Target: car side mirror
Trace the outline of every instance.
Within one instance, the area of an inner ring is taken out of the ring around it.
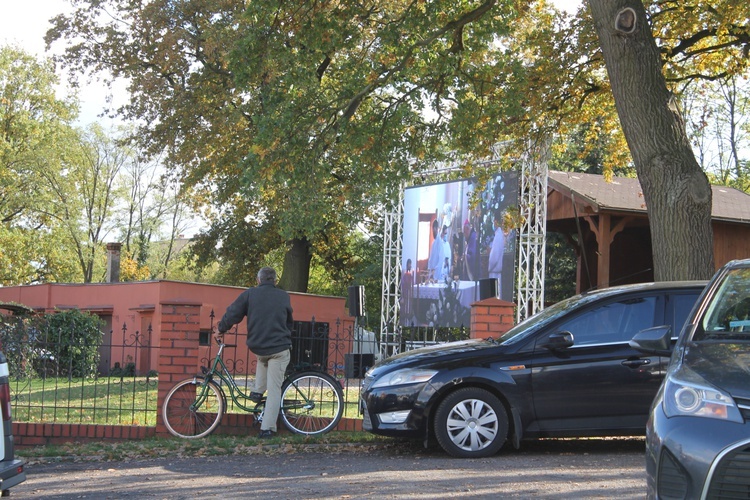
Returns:
[[[638,332],[634,336],[628,343],[633,348],[644,353],[662,356],[670,356],[672,351],[671,340],[671,335],[672,329],[670,325],[663,325],[649,328]]]
[[[565,331],[550,334],[548,341],[541,344],[542,347],[552,350],[559,350],[563,349],[568,348],[574,345],[574,338],[572,333]]]

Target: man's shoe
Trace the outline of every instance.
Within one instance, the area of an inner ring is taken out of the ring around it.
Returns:
[[[256,403],[260,403],[262,401],[263,395],[262,393],[256,392],[251,392],[249,396],[249,398],[252,402]]]
[[[260,439],[266,439],[270,438],[275,437],[276,434],[277,433],[269,429],[265,430],[261,430],[258,435],[257,437]]]

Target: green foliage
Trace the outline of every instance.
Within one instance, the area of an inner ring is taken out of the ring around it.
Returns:
[[[60,171],[66,145],[70,142],[72,128],[70,124],[75,117],[76,105],[73,101],[64,101],[56,98],[55,89],[59,83],[51,61],[41,61],[12,46],[1,46],[0,51],[0,224],[0,285],[23,284],[46,281],[73,281],[76,276],[75,262],[53,218],[66,207],[56,202],[52,188],[47,179]]]
[[[138,264],[125,269],[125,275],[131,279],[144,279],[143,266],[148,257],[149,241],[165,236],[158,231],[170,221],[173,241],[184,225],[185,207],[175,197],[174,183],[156,174],[154,166],[141,164],[135,150],[122,141],[122,132],[105,130],[95,124],[82,131],[73,127],[77,103],[73,100],[59,100],[55,94],[59,81],[51,61],[37,59],[12,46],[1,46],[0,51],[0,228],[0,285],[11,285],[47,282],[93,282],[104,280],[106,259],[103,238],[115,227],[121,227],[125,250],[139,259]],[[158,255],[158,270],[168,268],[172,253]]]
[[[55,95],[55,88],[59,83],[51,61],[39,61],[17,48],[9,46],[0,46],[0,167],[0,221],[9,222],[25,227],[31,227],[45,220],[45,210],[51,209],[49,193],[43,180],[45,173],[59,169],[59,141],[64,140],[75,111],[74,103],[58,100]]]
[[[102,340],[102,321],[98,316],[75,309],[70,309],[42,315],[0,316],[0,340],[14,377],[92,377],[96,375],[100,356],[99,350]]]
[[[653,27],[654,36],[658,41],[664,61],[664,71],[668,81],[677,89],[702,81],[718,80],[733,75],[747,73],[747,38],[750,31],[747,21],[750,17],[750,5],[743,0],[724,0],[708,2],[701,0],[670,0],[665,2],[645,2]]]
[[[280,2],[171,2],[159,0],[134,10],[126,0],[80,3],[70,16],[59,16],[47,40],[62,38],[91,40],[71,47],[62,59],[73,69],[106,70],[131,79],[132,101],[121,111],[145,124],[137,135],[146,151],[167,153],[166,162],[192,191],[195,203],[212,203],[211,226],[193,247],[201,265],[220,257],[236,281],[247,281],[266,252],[296,243],[306,246],[336,273],[348,273],[349,260],[336,247],[363,220],[380,221],[380,207],[390,205],[391,198],[413,171],[445,158],[445,151],[454,147],[484,157],[501,135],[496,116],[509,109],[520,109],[518,91],[508,99],[486,100],[488,93],[480,89],[491,75],[477,63],[490,60],[498,73],[511,68],[514,57],[493,44],[521,15],[510,2],[437,2],[410,4],[375,1],[362,6],[344,3],[298,5]],[[496,114],[469,128],[478,107],[486,106]],[[296,273],[294,283],[307,290],[306,273]],[[306,266],[308,261],[302,254],[289,263]],[[451,127],[459,139],[451,145]]]
[[[114,377],[134,377],[136,373],[135,366],[135,362],[130,362],[126,363],[125,367],[122,367],[119,362],[116,362],[114,366],[110,370],[109,376]]]
[[[621,133],[609,133],[612,131],[606,131],[606,120],[600,117],[589,123],[583,123],[569,130],[567,135],[558,137],[552,147],[553,153],[549,163],[549,170],[579,172],[602,175],[606,177],[618,176],[623,177],[635,177],[635,172],[629,155],[619,156],[613,156],[612,151],[624,151],[623,145],[618,142],[624,140]],[[614,158],[621,160],[613,163]]]
[[[56,231],[18,226],[12,223],[0,224],[0,284],[7,286],[45,282],[77,282],[81,281],[80,269],[77,265],[74,255],[67,246],[63,235]]]
[[[685,109],[687,131],[698,160],[713,184],[730,186],[745,192],[750,192],[750,162],[748,156],[750,149],[750,98],[748,93],[750,82],[746,77],[731,76],[715,81],[699,82],[686,90],[681,101]]]
[[[52,352],[56,355],[56,359],[59,367],[57,372],[63,375],[81,378],[96,376],[100,356],[99,351],[102,340],[102,333],[101,329],[104,325],[103,321],[96,315],[75,309],[70,309],[46,315],[38,340]]]
[[[555,303],[574,295],[576,291],[576,282],[577,262],[575,249],[559,233],[549,233],[547,237],[545,252],[548,260],[545,265],[545,303],[550,304]]]
[[[71,42],[60,61],[75,73],[102,72],[129,79],[132,100],[118,112],[143,124],[134,135],[145,154],[164,156],[173,177],[181,180],[195,208],[206,205],[211,226],[197,241],[189,264],[201,268],[219,261],[221,282],[240,284],[250,282],[261,261],[273,250],[298,251],[284,266],[284,280],[306,292],[309,286],[307,265],[323,265],[331,276],[346,277],[352,267],[345,242],[361,221],[381,222],[380,213],[391,206],[402,184],[420,171],[458,153],[467,176],[477,173],[477,161],[491,156],[492,146],[501,141],[509,144],[501,160],[506,167],[551,135],[579,134],[577,140],[555,143],[567,168],[595,169],[608,175],[631,167],[632,161],[620,127],[596,27],[611,24],[610,20],[595,22],[586,8],[570,18],[554,12],[544,1],[432,1],[298,2],[226,0],[156,0],[142,4],[128,0],[81,0],[70,13],[57,16],[46,40]],[[738,0],[714,1],[648,2],[649,14],[675,95],[681,93],[680,83],[745,71],[748,5]]]
[[[76,131],[75,139],[65,151],[64,168],[58,172],[50,172],[45,179],[53,194],[53,200],[62,208],[54,213],[53,221],[59,228],[70,249],[74,252],[85,283],[104,280],[104,265],[96,265],[105,261],[104,237],[113,214],[115,204],[122,199],[122,193],[118,191],[116,183],[119,173],[125,164],[129,162],[131,153],[120,145],[98,125],[91,125],[86,130]]]

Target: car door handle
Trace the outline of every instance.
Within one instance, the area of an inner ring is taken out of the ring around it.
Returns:
[[[650,364],[651,360],[647,358],[643,359],[629,359],[622,362],[622,365],[632,368],[636,368],[641,366]]]

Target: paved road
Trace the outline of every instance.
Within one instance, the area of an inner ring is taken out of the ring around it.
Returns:
[[[171,499],[263,497],[285,499],[407,498],[412,499],[450,498],[500,498],[591,499],[598,498],[643,499],[645,490],[644,447],[642,439],[624,440],[556,440],[525,443],[520,451],[504,450],[492,458],[467,460],[448,457],[438,449],[425,450],[415,444],[404,443],[391,446],[347,446],[293,450],[280,446],[264,445],[248,451],[253,455],[195,458],[171,458],[118,462],[66,462],[28,465],[28,481],[12,489],[12,497],[20,498],[95,499],[148,498]]]

